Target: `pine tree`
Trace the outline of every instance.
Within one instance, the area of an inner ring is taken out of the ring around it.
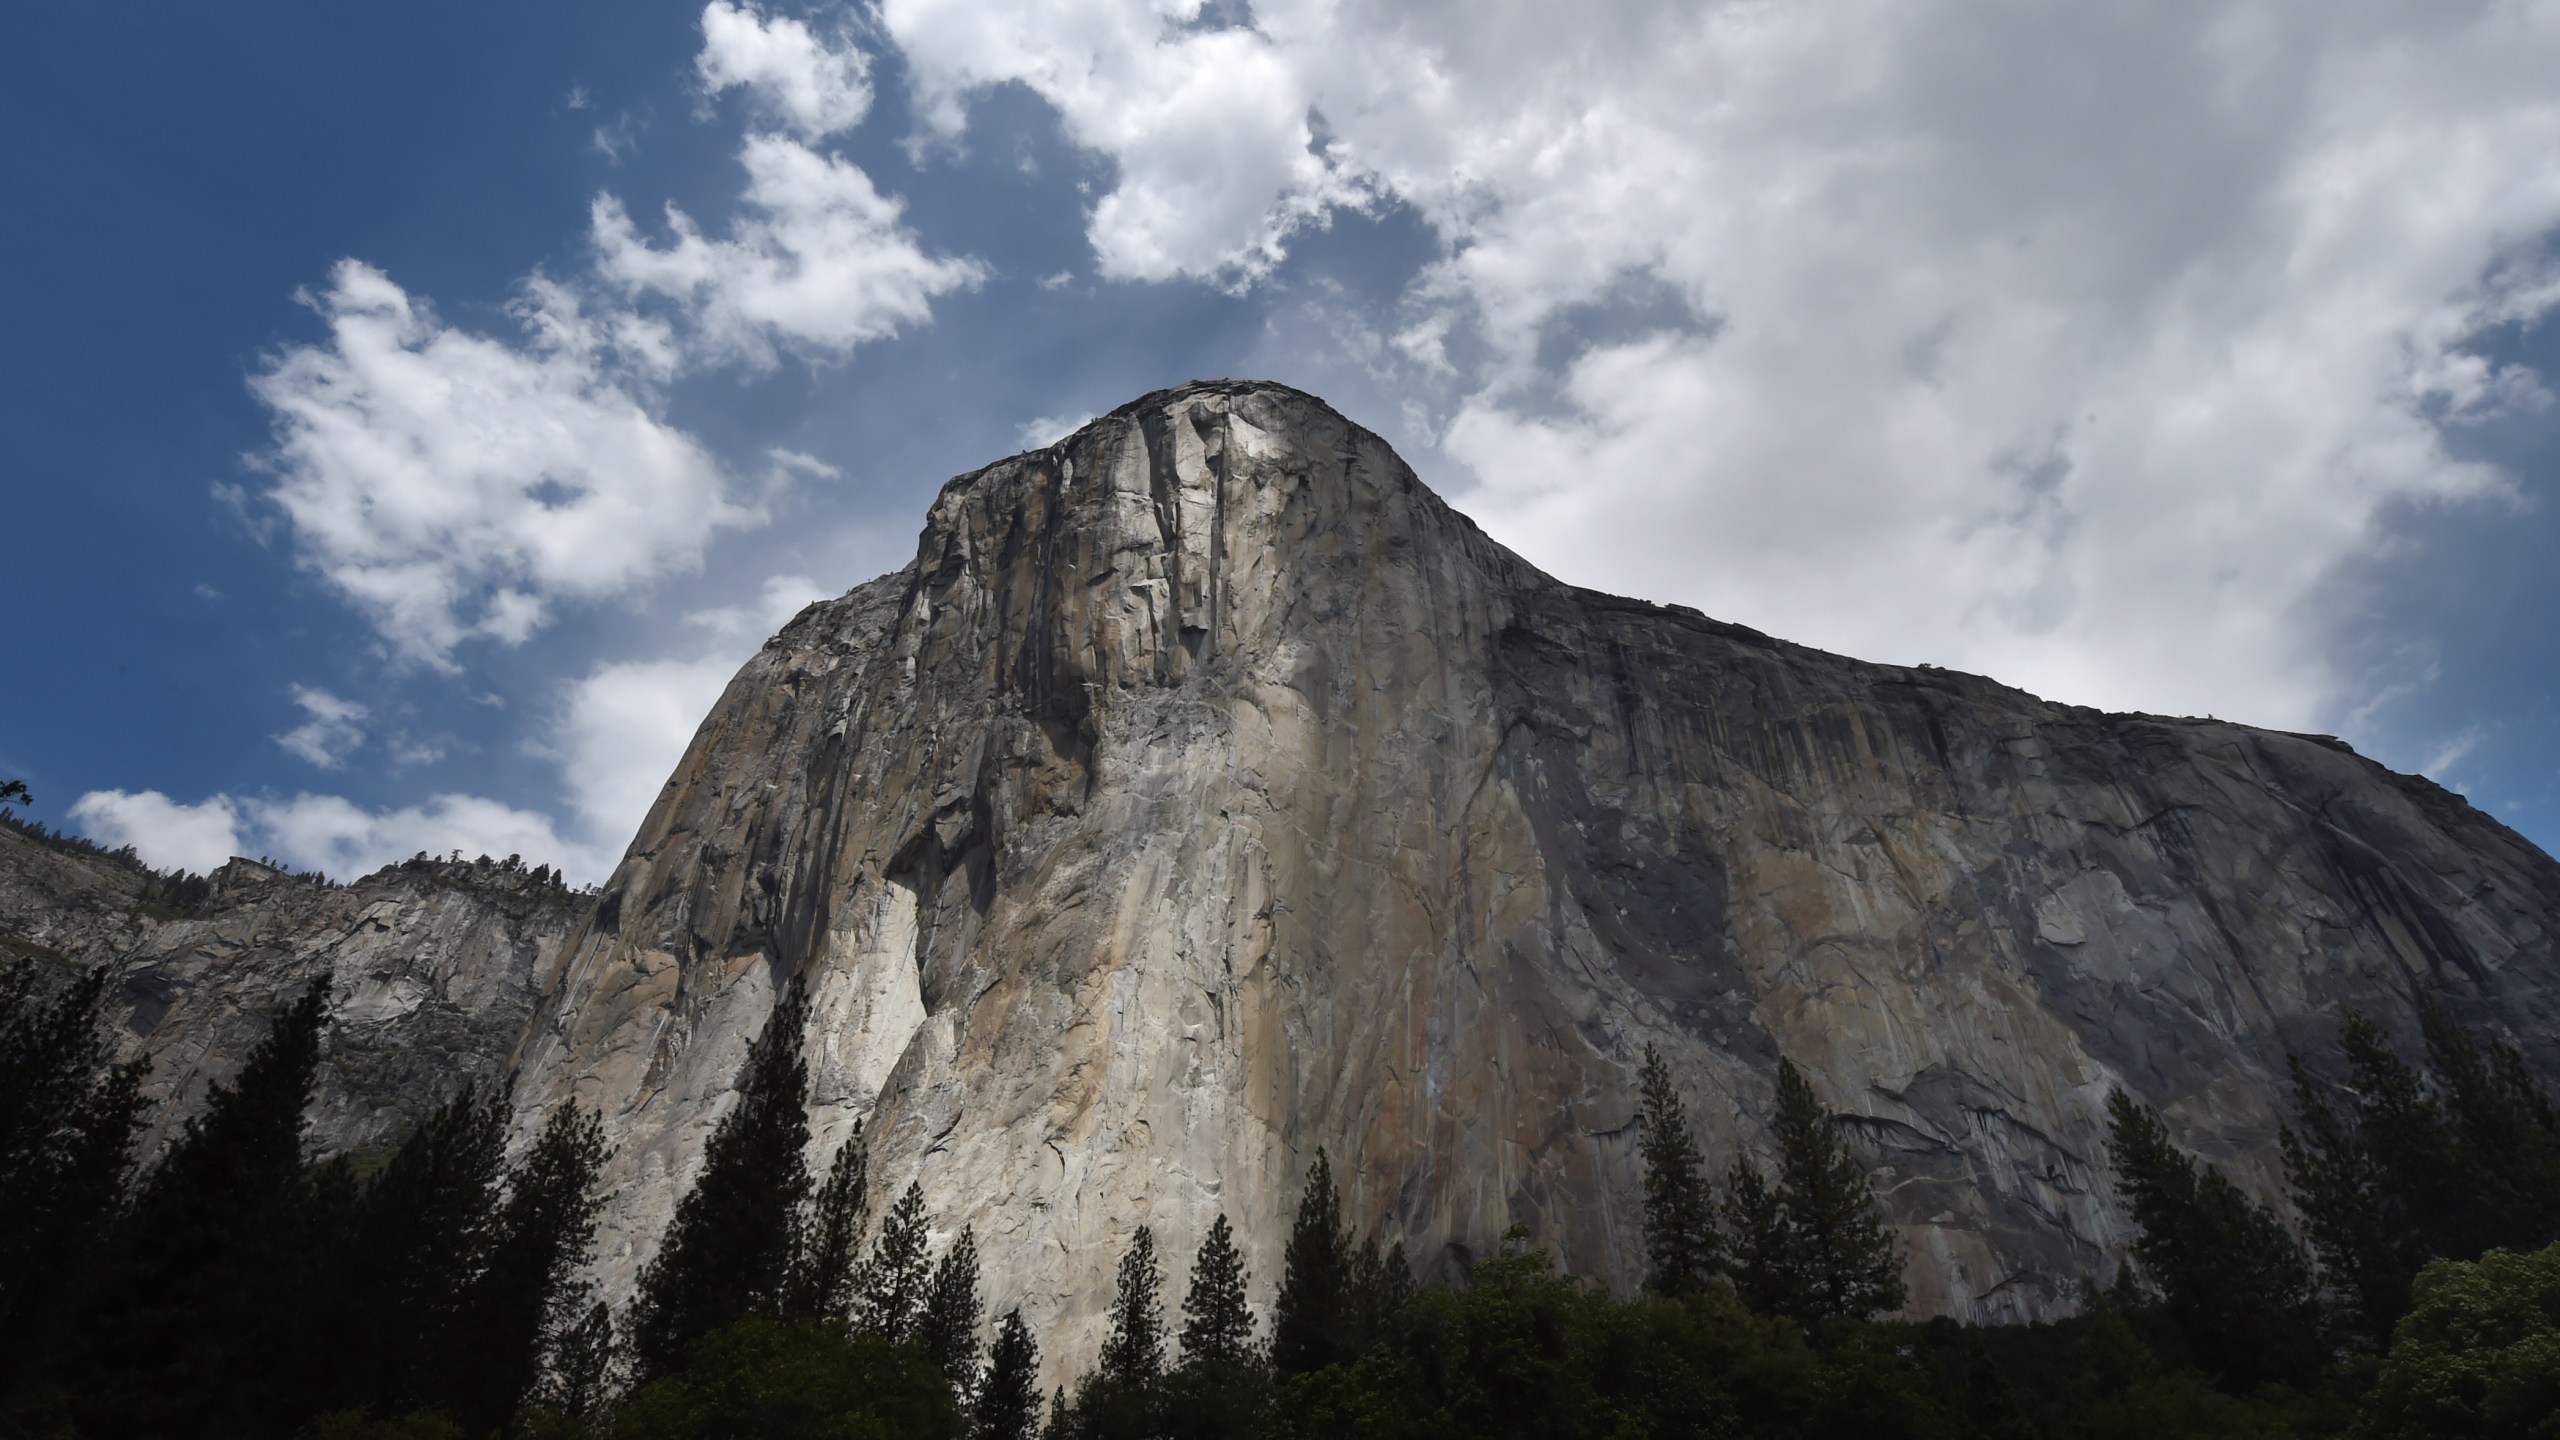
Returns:
[[[287,1432],[299,1425],[327,1374],[327,1310],[310,1304],[340,1243],[335,1228],[353,1196],[342,1165],[316,1174],[305,1167],[304,1119],[319,1061],[331,983],[323,976],[281,1012],[231,1083],[213,1083],[202,1110],[190,1119],[143,1181],[107,1241],[88,1332],[84,1390],[93,1404],[83,1428],[95,1433],[179,1436],[219,1432]]]
[[[593,1252],[594,1227],[603,1201],[595,1183],[607,1154],[600,1117],[567,1101],[553,1111],[522,1160],[507,1174],[505,1198],[497,1213],[485,1268],[463,1299],[462,1339],[444,1403],[449,1413],[472,1434],[497,1432],[539,1383],[548,1355],[581,1370],[605,1363],[602,1358],[585,1356],[581,1347],[594,1345],[597,1326],[609,1341],[611,1319],[576,1280]]]
[[[784,1314],[792,1318],[842,1320],[850,1315],[861,1233],[867,1214],[867,1144],[859,1120],[852,1134],[837,1150],[824,1183],[820,1186],[796,1242]]]
[[[1349,1357],[1342,1342],[1350,1288],[1350,1244],[1341,1218],[1340,1203],[1325,1152],[1320,1148],[1309,1174],[1284,1253],[1283,1277],[1274,1310],[1271,1359],[1276,1370],[1283,1375],[1310,1373]]]
[[[601,1413],[611,1401],[615,1390],[613,1373],[616,1357],[611,1309],[604,1300],[595,1300],[575,1323],[562,1327],[541,1351],[540,1374],[529,1401],[531,1409],[575,1421]]]
[[[1251,1355],[1255,1321],[1247,1302],[1244,1265],[1225,1214],[1217,1215],[1197,1254],[1183,1308],[1185,1319],[1180,1338],[1184,1367],[1234,1368],[1245,1363]]]
[[[1879,1311],[1898,1309],[1905,1300],[1898,1243],[1880,1216],[1864,1170],[1842,1141],[1837,1124],[1792,1062],[1781,1060],[1773,1134],[1779,1150],[1778,1199],[1786,1217],[1785,1231],[1793,1251],[1796,1293],[1803,1310],[1793,1318],[1808,1323],[1824,1319],[1864,1319]]]
[[[2173,1145],[2158,1117],[2119,1090],[2110,1099],[2109,1153],[2138,1232],[2133,1254],[2162,1295],[2164,1309],[2198,1365],[2236,1385],[2301,1378],[2315,1371],[2322,1358],[2310,1267],[2299,1245],[2272,1212],[2252,1201],[2219,1171],[2193,1161]]]
[[[336,1369],[349,1387],[337,1402],[396,1414],[424,1408],[445,1400],[445,1378],[460,1371],[475,1317],[465,1311],[466,1294],[478,1284],[494,1242],[503,1166],[504,1112],[494,1100],[467,1091],[430,1114],[397,1148],[355,1202],[339,1283]]]
[[[1153,1384],[1163,1373],[1163,1339],[1160,1300],[1160,1275],[1151,1228],[1141,1224],[1119,1266],[1111,1315],[1111,1328],[1100,1355],[1100,1376],[1116,1386],[1135,1391]]]
[[[807,1072],[802,1050],[809,1006],[804,985],[796,978],[750,1051],[736,1103],[715,1129],[705,1148],[703,1171],[677,1208],[659,1252],[642,1273],[629,1324],[632,1356],[640,1380],[673,1372],[700,1338],[749,1314],[778,1309],[787,1279],[799,1209],[811,1186],[803,1155],[807,1142]]]
[[[965,1227],[934,1271],[919,1325],[919,1339],[929,1357],[951,1383],[956,1394],[966,1399],[978,1382],[978,1331],[982,1311],[978,1291],[979,1261],[972,1229]]]
[[[139,1089],[144,1063],[108,1066],[109,1046],[99,1020],[109,974],[104,966],[86,972],[46,998],[35,962],[21,958],[0,974],[0,1382],[30,1360],[45,1340],[45,1317],[63,1302],[65,1289],[105,1230],[119,1201],[143,1109]]]
[[[2389,1346],[2392,1329],[2408,1306],[2411,1280],[2429,1257],[2428,1241],[2409,1213],[2410,1197],[2377,1152],[2357,1112],[2343,1116],[2329,1105],[2305,1067],[2296,1059],[2291,1064],[2299,1128],[2284,1126],[2280,1135],[2289,1186],[2332,1297],[2339,1327],[2353,1343],[2378,1353]],[[2378,1097],[2417,1092],[2414,1077],[2389,1054],[2371,1022],[2351,1011],[2343,1028],[2354,1081],[2349,1090],[2369,1104]]]
[[[977,1395],[974,1410],[973,1440],[1031,1440],[1040,1423],[1040,1397],[1037,1389],[1039,1350],[1018,1309],[1006,1312],[990,1352],[986,1375]]]
[[[2440,1226],[2438,1253],[2466,1261],[2495,1248],[2531,1250],[2560,1237],[2560,1108],[2538,1089],[2520,1052],[2500,1041],[2484,1046],[2465,1033],[2441,1004],[2421,995],[2417,1006],[2430,1066],[2441,1086],[2457,1158],[2460,1218]]]
[[[1725,1222],[1729,1235],[1728,1267],[1738,1293],[1747,1307],[1766,1316],[1796,1316],[1808,1310],[1797,1250],[1779,1194],[1756,1165],[1746,1158],[1737,1160],[1728,1177]]]
[[[926,1301],[929,1282],[927,1225],[920,1185],[912,1181],[883,1221],[881,1231],[855,1278],[854,1326],[858,1331],[895,1344],[911,1338]]]
[[[1700,1292],[1723,1269],[1723,1257],[1702,1156],[1689,1128],[1672,1071],[1653,1045],[1646,1045],[1641,1073],[1642,1099],[1639,1151],[1644,1167],[1644,1221],[1649,1263],[1645,1285],[1652,1293],[1672,1297]]]

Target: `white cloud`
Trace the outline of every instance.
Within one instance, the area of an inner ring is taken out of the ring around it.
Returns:
[[[1016,430],[1015,442],[1026,450],[1044,448],[1054,444],[1090,423],[1096,417],[1090,412],[1077,412],[1071,414],[1039,417],[1025,423]]]
[[[744,213],[733,220],[727,239],[708,238],[686,213],[670,205],[665,214],[674,243],[661,249],[640,235],[618,198],[598,197],[591,212],[598,271],[630,297],[662,296],[680,304],[698,341],[712,356],[764,367],[774,362],[776,342],[817,354],[839,354],[930,321],[933,297],[980,283],[985,271],[974,260],[930,255],[902,222],[902,202],[880,194],[862,169],[775,134],[748,137],[740,157],[748,173]]]
[[[365,740],[365,731],[356,723],[368,717],[367,707],[312,687],[296,685],[292,690],[294,701],[310,718],[303,724],[273,738],[285,749],[319,768],[334,769]]]
[[[111,790],[85,793],[69,808],[68,815],[90,839],[110,847],[130,845],[145,862],[160,869],[210,872],[244,849],[239,837],[241,818],[234,803],[221,795],[195,805],[179,804],[155,789],[133,793]]]
[[[1019,81],[1055,105],[1070,136],[1118,165],[1088,233],[1106,275],[1227,280],[1257,272],[1323,207],[1374,195],[1411,207],[1440,245],[1395,323],[1410,390],[1438,396],[1446,452],[1480,482],[1464,503],[1492,532],[1566,578],[1639,591],[1842,651],[1983,670],[2069,700],[2307,725],[2352,703],[2357,680],[2330,661],[2323,584],[2381,542],[2394,507],[2495,494],[2504,478],[2447,452],[2442,425],[2548,403],[2541,378],[2470,354],[2483,326],[2543,316],[2560,300],[2560,271],[2534,259],[2560,219],[2559,6],[2521,3],[1992,6],[1871,0],[1835,5],[1592,3],[1561,27],[1550,7],[1373,0],[1258,0],[1249,27],[1205,31],[1187,0],[884,0],[882,23],[909,60],[928,122],[956,136],[974,91]]]
[[[803,138],[815,140],[860,124],[871,104],[867,56],[856,47],[828,47],[801,20],[768,16],[752,3],[741,6],[714,0],[702,13],[703,47],[697,58],[697,73],[706,94],[716,95],[729,88],[746,87]]]
[[[721,468],[694,439],[655,417],[623,372],[669,364],[664,333],[631,316],[589,318],[565,288],[534,282],[518,308],[530,338],[522,347],[448,327],[377,269],[345,260],[326,294],[308,298],[331,328],[328,344],[290,348],[251,381],[277,419],[271,498],[291,519],[299,556],[359,606],[403,656],[450,670],[452,649],[475,635],[518,644],[544,622],[554,599],[607,597],[696,562],[715,532],[761,522],[759,513],[731,502]]]

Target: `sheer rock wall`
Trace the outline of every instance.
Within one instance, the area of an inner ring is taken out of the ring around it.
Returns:
[[[1383,442],[1296,391],[1222,382],[1150,395],[1057,444],[953,480],[931,509],[913,565],[803,612],[738,673],[547,985],[517,1059],[524,1115],[571,1094],[603,1110],[616,1145],[603,1271],[626,1283],[652,1247],[783,984],[811,985],[820,1162],[859,1116],[870,1120],[876,1196],[920,1178],[942,1238],[975,1227],[992,1314],[1019,1305],[1059,1365],[1096,1346],[1120,1245],[1152,1223],[1176,1288],[1212,1215],[1229,1213],[1267,1305],[1300,1175],[1326,1147],[1355,1220],[1448,1277],[1517,1221],[1578,1271],[1632,1284],[1642,1265],[1633,1070],[1648,1041],[1676,1059],[1713,1163],[1761,1150],[1778,1058],[1791,1057],[1853,1126],[1905,1243],[1915,1310],[2016,1320],[2067,1309],[2079,1277],[2109,1275],[2127,1237],[2104,1171],[2102,1106],[2116,1085],[2163,1109],[2181,1140],[2271,1191],[2288,1048],[2324,1051],[2347,1004],[2411,1033],[2410,992],[2426,988],[2560,1074],[2560,865],[2457,797],[2316,737],[2055,705],[1972,675],[1858,663],[1702,617],[1560,585],[1492,542],[1426,490]]]

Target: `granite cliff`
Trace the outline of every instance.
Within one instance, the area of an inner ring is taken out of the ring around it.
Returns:
[[[1858,663],[1704,617],[1561,585],[1492,542],[1423,487],[1385,444],[1310,397],[1277,386],[1218,383],[1152,394],[1059,442],[951,481],[931,508],[913,564],[802,613],[737,674],[589,914],[554,951],[520,930],[541,993],[513,1061],[523,1114],[573,1095],[602,1110],[617,1144],[602,1269],[625,1283],[648,1254],[781,987],[799,975],[813,988],[818,1157],[867,1117],[875,1188],[920,1179],[943,1236],[974,1225],[996,1310],[1015,1306],[1072,1361],[1096,1340],[1119,1247],[1143,1221],[1180,1270],[1214,1213],[1232,1216],[1267,1304],[1299,1175],[1327,1147],[1354,1217],[1445,1277],[1518,1222],[1578,1271],[1631,1283],[1641,1264],[1633,1069],[1649,1041],[1675,1057],[1713,1159],[1759,1149],[1778,1058],[1792,1058],[1852,1125],[1906,1246],[1915,1309],[1998,1321],[2053,1313],[2126,1242],[2103,1159],[2102,1104],[2116,1086],[2162,1108],[2182,1141],[2271,1190],[2287,1050],[2324,1051],[2347,1004],[2409,1032],[2412,992],[2427,990],[2560,1073],[2560,865],[2457,797],[2316,737],[2051,704],[1977,676]]]
[[[141,1150],[150,1155],[199,1107],[211,1082],[229,1079],[280,1008],[323,973],[333,978],[335,1001],[311,1122],[310,1141],[322,1154],[383,1149],[466,1084],[498,1088],[559,946],[586,911],[589,899],[522,865],[456,859],[415,860],[340,886],[237,858],[209,876],[208,894],[175,906],[156,893],[149,873],[116,857],[48,843],[20,828],[0,826],[0,950],[58,967],[107,965],[115,974],[107,1010],[121,1059],[146,1058],[149,1119]]]

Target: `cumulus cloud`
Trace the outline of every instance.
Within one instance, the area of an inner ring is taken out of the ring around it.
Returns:
[[[85,793],[69,809],[69,816],[91,840],[112,847],[130,845],[145,862],[161,869],[207,872],[220,866],[244,848],[240,838],[241,815],[231,800],[221,795],[197,804],[181,804],[155,789],[132,792],[110,790]]]
[[[285,350],[251,384],[277,418],[271,499],[289,517],[300,558],[367,613],[402,656],[449,670],[453,648],[474,636],[519,644],[544,623],[556,598],[611,596],[694,562],[716,532],[761,522],[761,514],[732,500],[721,466],[690,436],[657,418],[628,374],[667,365],[664,335],[636,317],[591,318],[563,288],[534,283],[517,309],[529,335],[521,345],[452,328],[371,265],[342,261],[327,292],[306,298],[329,324],[329,342]]]
[[[868,57],[855,46],[829,47],[798,19],[765,15],[755,4],[737,5],[715,0],[702,12],[703,47],[697,57],[697,73],[706,95],[715,95],[732,88],[746,88],[801,137],[813,140],[859,125],[873,100],[868,78]]]
[[[959,134],[974,92],[1014,81],[1049,100],[1070,136],[1118,165],[1088,233],[1106,275],[1227,281],[1265,267],[1327,206],[1385,198],[1419,216],[1440,247],[1388,327],[1413,389],[1432,395],[1445,451],[1477,484],[1462,500],[1493,532],[1567,578],[1644,592],[1843,651],[1985,670],[2074,701],[2310,725],[2350,704],[2358,681],[2329,658],[2324,583],[2379,543],[2398,508],[2496,494],[2506,479],[2447,450],[2445,426],[2548,403],[2541,377],[2475,357],[2483,327],[2544,316],[2560,297],[2545,241],[2560,224],[2560,115],[2546,78],[2560,61],[2560,10],[2538,5],[2120,4],[2032,7],[1880,0],[1798,7],[1600,0],[1561,27],[1547,8],[1376,0],[1258,0],[1244,26],[1210,27],[1199,4],[1143,0],[884,0],[882,23],[909,60],[929,124]]]
[[[363,744],[366,732],[356,723],[368,717],[367,707],[312,687],[294,686],[292,692],[296,704],[310,717],[303,724],[273,738],[285,749],[319,768],[332,769],[340,765],[348,754]]]
[[[740,157],[749,177],[742,210],[723,239],[706,236],[688,214],[670,205],[665,215],[672,242],[658,247],[641,235],[618,198],[598,197],[592,209],[593,239],[599,273],[632,299],[653,295],[677,302],[699,344],[716,357],[764,367],[775,362],[777,344],[820,355],[839,354],[929,321],[934,297],[979,283],[985,272],[974,260],[929,254],[902,220],[902,202],[879,193],[865,171],[784,136],[758,135],[747,138]]]

